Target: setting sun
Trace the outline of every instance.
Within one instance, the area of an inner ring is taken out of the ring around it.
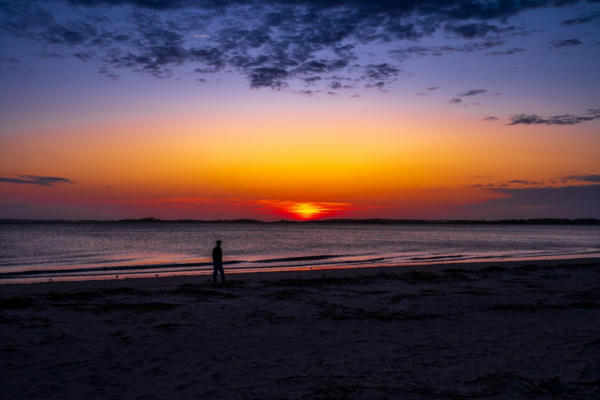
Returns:
[[[303,219],[310,219],[321,214],[325,210],[317,205],[309,203],[298,203],[291,206],[289,211],[293,214],[298,216]]]

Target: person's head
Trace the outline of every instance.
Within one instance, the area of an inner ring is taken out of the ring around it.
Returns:
[[[221,246],[222,242],[221,240],[217,240],[216,243],[217,246]]]

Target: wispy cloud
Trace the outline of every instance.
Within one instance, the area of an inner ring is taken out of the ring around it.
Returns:
[[[73,183],[70,179],[59,177],[44,176],[30,175],[19,175],[15,178],[5,177],[0,177],[0,182],[18,184],[27,184],[45,186],[54,186],[57,184],[61,184],[65,183],[69,184]]]
[[[600,19],[600,13],[596,12],[592,13],[589,13],[589,14],[578,17],[565,20],[562,21],[561,24],[566,25],[570,25],[583,24],[591,22],[597,19]]]
[[[582,41],[576,38],[570,38],[568,39],[564,39],[552,41],[551,40],[550,45],[552,48],[556,48],[569,47],[582,45]]]
[[[498,34],[498,33],[514,31],[516,29],[514,26],[500,27],[490,24],[487,22],[480,22],[476,23],[464,23],[458,24],[450,23],[445,26],[445,30],[461,37],[469,39],[485,37],[491,34]]]
[[[506,125],[517,125],[521,124],[530,125],[573,125],[588,121],[600,119],[600,109],[589,109],[585,114],[581,115],[564,114],[545,117],[540,116],[536,114],[518,114],[511,117],[510,122]]]
[[[472,185],[472,187],[480,189],[493,190],[511,188],[536,187],[542,187],[546,185],[546,181],[538,180],[524,179],[514,179],[503,181],[491,182],[479,184]]]
[[[485,89],[472,89],[458,94],[457,96],[462,97],[467,97],[474,96],[486,93],[488,91]]]
[[[584,174],[580,175],[568,175],[564,177],[565,182],[566,181],[576,181],[589,182],[600,183],[600,174]]]
[[[487,53],[487,55],[498,56],[506,55],[510,55],[522,52],[526,51],[525,50],[521,48],[511,48],[513,49],[501,50],[493,51],[489,53]]]

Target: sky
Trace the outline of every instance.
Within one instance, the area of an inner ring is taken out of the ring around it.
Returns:
[[[0,0],[0,218],[49,219],[120,219],[124,218],[305,220],[327,218],[474,219],[541,218],[600,218],[600,1],[459,1],[437,0],[412,1],[262,0],[239,1],[193,0]]]

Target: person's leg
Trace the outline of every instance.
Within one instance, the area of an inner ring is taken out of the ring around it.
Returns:
[[[217,270],[218,268],[216,264],[213,264],[213,284],[216,284],[217,282]]]
[[[224,273],[224,269],[222,264],[220,264],[219,267],[219,269],[222,281],[225,282],[226,282],[225,274]]]

